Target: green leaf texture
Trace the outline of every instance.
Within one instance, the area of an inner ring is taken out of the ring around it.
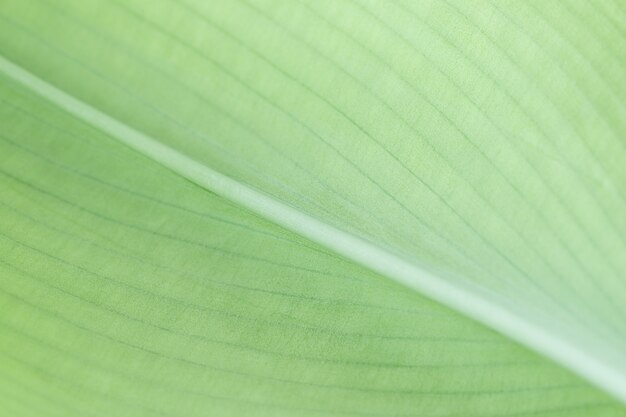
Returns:
[[[112,1],[0,0],[0,416],[310,416],[626,416],[626,7],[618,1],[438,1],[144,0]]]

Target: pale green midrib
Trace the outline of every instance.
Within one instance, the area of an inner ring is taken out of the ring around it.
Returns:
[[[0,70],[8,76],[82,120],[102,130],[121,142],[198,185],[240,205],[277,224],[311,240],[353,261],[415,290],[498,331],[552,359],[626,403],[626,373],[608,359],[609,355],[594,355],[547,328],[521,316],[502,306],[497,297],[474,286],[453,284],[418,265],[387,249],[329,225],[207,167],[150,137],[120,122],[65,93],[33,75],[0,55]]]

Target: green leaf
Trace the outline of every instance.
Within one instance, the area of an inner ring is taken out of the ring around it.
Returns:
[[[626,78],[626,10],[612,2],[426,2],[242,0],[238,1],[60,1],[2,0],[0,32],[0,413],[13,416],[83,416],[330,415],[437,416],[626,415],[626,280]]]

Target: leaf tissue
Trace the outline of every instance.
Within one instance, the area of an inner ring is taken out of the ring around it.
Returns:
[[[626,416],[626,7],[620,0],[563,1],[519,0],[0,0],[0,417],[271,416],[484,417]]]

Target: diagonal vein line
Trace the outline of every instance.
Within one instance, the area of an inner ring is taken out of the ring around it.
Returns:
[[[595,356],[579,343],[574,343],[552,326],[546,318],[533,318],[523,317],[513,310],[513,306],[506,307],[501,298],[492,293],[471,284],[452,284],[443,277],[394,252],[322,222],[208,167],[78,100],[33,75],[0,55],[0,71],[66,111],[109,134],[125,145],[152,159],[177,174],[280,225],[320,244],[364,266],[444,304],[470,317],[551,358],[626,403],[626,372],[610,360],[616,356],[607,346],[601,355]]]

